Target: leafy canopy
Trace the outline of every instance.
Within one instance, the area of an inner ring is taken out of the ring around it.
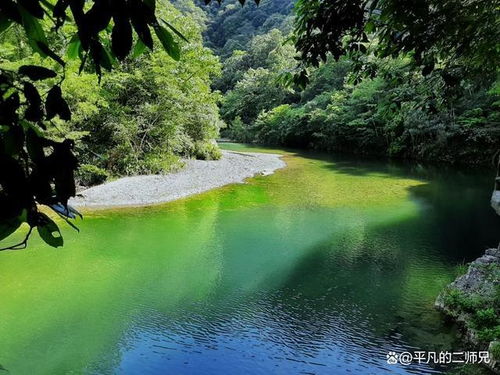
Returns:
[[[185,39],[171,24],[155,16],[155,0],[95,0],[91,3],[84,0],[1,0],[0,5],[0,33],[15,24],[23,29],[33,51],[54,61],[57,67],[52,70],[45,66],[33,65],[21,66],[16,72],[0,68],[0,240],[6,238],[25,222],[31,227],[23,242],[6,249],[24,248],[31,233],[35,227],[45,242],[54,247],[61,246],[63,242],[59,228],[46,214],[40,212],[38,205],[48,206],[68,222],[80,214],[68,205],[68,199],[75,195],[74,173],[79,163],[73,152],[74,142],[68,139],[58,142],[49,138],[46,131],[53,126],[54,117],[67,121],[73,116],[60,88],[65,76],[66,62],[54,48],[59,29],[67,22],[77,26],[67,48],[67,56],[81,59],[80,70],[93,70],[100,79],[103,68],[110,71],[117,60],[124,60],[133,50],[135,57],[147,48],[153,49],[152,31],[156,34],[166,52],[175,60],[180,59],[180,48],[176,39]],[[43,24],[47,18],[52,22],[51,34],[47,34]],[[41,92],[37,86],[42,81],[51,88],[46,92]],[[137,41],[133,49],[134,31]]]
[[[498,40],[500,40],[500,9],[495,1],[487,0],[418,0],[297,0],[295,7],[296,14],[293,39],[301,61],[296,73],[287,78],[304,87],[308,82],[307,66],[317,67],[331,55],[337,60],[342,56],[348,55],[354,60],[358,71],[373,75],[375,66],[366,57],[372,54],[380,58],[387,57],[396,57],[402,54],[411,56],[414,67],[420,69],[425,76],[439,67],[448,72],[453,68],[459,70],[455,75],[446,73],[450,85],[456,83],[457,75],[495,73],[497,68],[493,62],[499,61],[500,51]],[[242,5],[249,1],[239,0]],[[208,4],[212,0],[204,0]]]

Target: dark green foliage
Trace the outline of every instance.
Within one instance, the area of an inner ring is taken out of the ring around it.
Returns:
[[[0,5],[0,30],[4,32],[15,24],[24,30],[26,39],[32,49],[43,58],[48,57],[58,65],[56,69],[30,64],[21,66],[17,71],[0,69],[0,206],[1,240],[14,231],[22,222],[26,222],[31,228],[26,239],[19,244],[7,248],[25,248],[30,233],[35,226],[43,240],[51,246],[61,246],[63,242],[56,224],[38,209],[38,205],[50,206],[64,219],[75,217],[67,205],[68,199],[75,194],[74,174],[78,164],[73,152],[74,142],[68,139],[59,141],[49,138],[46,132],[55,118],[66,121],[71,120],[71,112],[61,89],[66,63],[60,56],[61,51],[58,31],[63,27],[68,27],[69,19],[74,20],[74,26],[68,55],[81,58],[80,71],[93,69],[100,78],[102,69],[111,70],[116,59],[124,60],[132,50],[132,28],[144,45],[152,49],[153,43],[150,28],[154,28],[164,48],[175,59],[179,59],[179,46],[168,30],[160,24],[155,15],[155,0],[94,0],[92,4],[84,1],[58,0],[54,3],[42,0],[1,0]],[[51,23],[52,34],[47,37],[44,27],[46,22]],[[59,72],[63,71],[60,80],[56,81]]]
[[[434,71],[426,75],[415,72],[409,58],[389,59],[372,58],[371,62],[380,75],[354,83],[351,79],[356,63],[345,58],[336,61],[332,58],[318,68],[311,71],[307,87],[299,93],[288,90],[277,84],[284,72],[293,70],[294,52],[283,49],[283,37],[271,38],[275,30],[265,35],[255,37],[249,45],[265,46],[261,49],[252,48],[244,52],[235,52],[226,62],[220,82],[222,88],[229,87],[220,112],[229,125],[224,135],[240,141],[347,152],[440,162],[471,164],[488,164],[500,145],[500,127],[498,86],[493,79],[458,78],[458,82],[450,87],[443,76],[450,76],[455,72]],[[260,56],[259,51],[267,54],[267,58]],[[255,69],[258,61],[263,68]],[[264,43],[253,43],[260,38]],[[264,48],[278,45],[282,48]]]
[[[374,71],[370,60],[365,57],[373,52],[377,57],[397,57],[403,54],[412,57],[412,65],[421,71],[424,77],[435,70],[441,71],[459,67],[461,75],[495,73],[495,61],[499,60],[498,40],[500,39],[499,10],[494,1],[484,0],[469,2],[458,0],[427,0],[417,1],[395,0],[355,1],[345,2],[338,0],[298,0],[296,5],[297,17],[295,24],[295,44],[305,64],[316,66],[330,54],[336,59],[348,54],[355,62],[354,69],[372,75]],[[453,84],[452,79],[446,84]]]
[[[463,315],[466,324],[476,333],[479,340],[486,343],[500,339],[500,322],[498,318],[500,309],[500,299],[494,296],[493,298],[486,298],[478,296],[469,296],[455,289],[445,290],[444,301],[448,310],[458,317],[459,315]]]
[[[493,344],[490,351],[493,357],[493,359],[498,360],[500,360],[500,342],[497,342]]]
[[[220,56],[224,59],[228,57],[236,50],[246,50],[249,41],[256,35],[264,34],[273,29],[279,29],[287,33],[291,28],[290,14],[294,4],[294,0],[264,0],[260,2],[254,1],[247,1],[244,7],[236,0],[228,0],[220,4],[216,3],[209,7],[205,8],[210,18],[210,22],[205,33],[206,41],[207,46],[211,48]]]
[[[167,31],[164,27],[157,25],[155,29],[156,34],[167,52],[174,60],[178,61],[180,58],[180,48],[173,38],[170,32]]]
[[[410,64],[425,76],[434,71],[440,71],[447,85],[451,86],[458,83],[461,77],[476,75],[483,76],[487,75],[494,76],[496,71],[495,63],[500,57],[498,42],[500,35],[499,20],[500,12],[495,1],[485,0],[466,2],[459,0],[427,0],[417,1],[395,0],[376,0],[367,2],[359,0],[348,1],[338,0],[298,0],[295,5],[295,17],[293,39],[297,50],[300,54],[300,63],[297,70],[288,76],[287,81],[294,81],[298,86],[305,87],[309,82],[307,66],[317,67],[331,56],[336,60],[348,55],[354,62],[353,71],[373,77],[377,72],[369,56],[374,55],[379,58],[404,56],[411,58]],[[229,15],[224,21],[218,20],[215,26],[216,30],[234,28],[239,28],[240,34],[231,29],[231,40],[222,33],[210,32],[211,40],[223,40],[226,51],[222,50],[221,55],[226,56],[235,49],[244,49],[248,35],[253,35],[250,28],[238,19],[231,19]],[[253,2],[246,2],[250,4],[245,11],[257,19],[260,15],[258,11],[252,11]],[[222,42],[215,45],[220,49]],[[456,71],[452,75],[448,74],[452,70]]]
[[[426,0],[422,2],[403,2],[399,0],[380,0],[372,2],[327,0],[299,0],[296,4],[295,30],[292,37],[301,61],[294,64],[294,53],[280,53],[282,62],[278,64],[268,63],[269,57],[278,50],[272,45],[271,31],[246,43],[226,59],[222,77],[216,82],[215,87],[226,93],[221,112],[229,127],[223,134],[238,140],[348,152],[454,163],[485,164],[490,162],[500,143],[500,128],[498,86],[495,82],[495,63],[498,59],[498,11],[490,1],[467,3],[456,0]],[[271,91],[277,81],[304,88],[298,101],[295,93]],[[240,38],[237,32],[226,43],[236,43]],[[270,46],[262,49],[262,55],[253,45]],[[250,17],[257,11],[248,5]]]
[[[498,322],[498,316],[493,307],[487,308],[475,311],[472,318],[472,322],[474,326],[479,327],[493,328]]]
[[[103,169],[93,165],[89,164],[83,164],[78,167],[77,173],[77,179],[80,184],[84,186],[91,186],[100,184],[106,181],[109,176],[107,171]]]

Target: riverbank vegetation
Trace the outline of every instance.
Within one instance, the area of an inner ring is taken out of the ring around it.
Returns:
[[[182,11],[169,2],[130,0],[76,2],[63,0],[51,1],[26,1],[4,0],[0,5],[0,47],[2,54],[0,65],[0,201],[0,241],[14,232],[25,222],[30,227],[23,241],[0,249],[24,249],[35,227],[45,242],[55,247],[62,246],[63,240],[57,224],[38,209],[40,205],[47,206],[74,227],[69,220],[78,217],[79,213],[67,205],[68,200],[76,195],[79,174],[80,183],[100,182],[109,174],[161,173],[178,167],[180,157],[217,158],[221,155],[213,141],[217,135],[220,122],[216,104],[219,97],[210,90],[210,78],[220,70],[218,60],[202,43],[204,20],[203,12],[190,0],[176,2]]]
[[[218,158],[221,154],[212,142],[217,137],[220,124],[217,105],[219,96],[210,90],[211,79],[220,73],[220,64],[216,56],[202,44],[202,32],[205,27],[206,19],[201,9],[196,8],[192,0],[178,2],[183,6],[184,14],[168,2],[158,3],[157,16],[169,20],[188,42],[179,39],[179,58],[173,59],[166,50],[157,49],[139,54],[146,46],[137,43],[131,56],[119,64],[115,61],[113,70],[102,75],[101,81],[91,69],[80,71],[80,61],[73,59],[82,53],[80,43],[70,39],[75,30],[73,25],[65,26],[59,33],[54,48],[59,55],[68,57],[63,81],[61,87],[73,116],[69,121],[54,119],[54,126],[49,129],[50,138],[55,140],[70,139],[75,142],[75,152],[80,161],[79,182],[85,185],[102,182],[102,177],[167,172],[180,167],[182,157],[208,159]],[[1,68],[15,70],[24,65],[42,65],[46,62],[32,52],[28,41],[20,26],[14,25],[1,34],[0,47],[2,57]],[[51,81],[41,81],[37,87],[42,91],[50,89]],[[51,21],[47,19],[40,26],[49,31]],[[155,44],[160,46],[160,41],[156,37]]]
[[[76,217],[67,206],[68,199],[76,194],[75,173],[81,184],[99,183],[109,176],[167,172],[179,168],[183,157],[215,159],[221,155],[213,141],[224,127],[223,135],[240,141],[332,151],[454,163],[486,164],[493,158],[500,142],[498,71],[494,62],[498,60],[498,10],[487,0],[472,4],[454,0],[428,0],[420,5],[412,3],[403,8],[396,0],[374,1],[369,8],[359,0],[340,7],[338,1],[270,0],[258,1],[228,0],[216,5],[211,0],[199,5],[192,0],[161,1],[125,0],[70,3],[64,0],[31,2],[8,0],[2,2],[0,23],[1,77],[0,159],[5,166],[1,181],[0,202],[7,207],[0,219],[9,222],[0,231],[0,239],[7,236],[24,222],[50,232],[43,234],[54,244],[62,244],[56,225],[37,211],[38,205],[47,205],[66,218]]]
[[[0,242],[13,234],[13,243],[2,243],[0,250],[24,249],[34,229],[45,243],[56,248],[64,243],[58,224],[39,206],[46,206],[76,229],[72,220],[82,215],[68,204],[80,185],[91,186],[118,176],[165,173],[181,168],[185,158],[216,159],[222,157],[215,140],[219,135],[243,142],[401,159],[485,166],[497,157],[500,145],[499,8],[492,0],[428,0],[404,2],[397,0],[226,0],[221,2],[192,0],[0,0]],[[227,276],[213,269],[235,272],[226,282],[241,291],[251,282],[260,293],[285,280],[298,280],[296,287],[283,290],[305,306],[288,305],[293,313],[280,321],[294,322],[295,312],[312,311],[313,324],[339,321],[338,316],[357,317],[365,307],[369,324],[380,317],[380,327],[372,339],[399,337],[408,345],[402,322],[410,321],[416,307],[431,308],[430,296],[448,280],[452,263],[470,250],[452,243],[489,232],[478,219],[483,212],[467,206],[468,199],[481,205],[479,192],[469,185],[455,190],[456,184],[428,186],[412,172],[372,165],[364,168],[351,161],[297,158],[280,179],[239,187],[210,193],[196,202],[183,202],[166,214],[143,213],[147,220],[135,220],[142,215],[93,222],[103,233],[82,238],[84,254],[92,255],[101,244],[127,259],[122,269],[100,272],[110,278],[102,307],[92,310],[100,316],[107,306],[111,289],[128,278],[130,285],[150,285],[142,276],[149,275],[177,289],[185,275]],[[489,288],[482,293],[448,289],[442,298],[451,309],[447,312],[475,332],[478,346],[488,343],[492,358],[499,358],[498,258],[495,264],[468,268],[485,274]],[[218,171],[199,161],[204,173],[187,173],[179,180],[196,183],[173,186],[172,199],[224,185],[258,173],[268,174],[283,164],[249,166],[246,155],[239,155],[241,176],[235,179],[227,158]],[[74,273],[55,272],[72,288],[89,291],[86,306],[94,306],[96,283],[82,289],[82,262],[70,262],[77,265]],[[164,297],[175,295],[159,287],[146,303],[149,325],[152,311],[163,312]],[[164,201],[166,192],[147,181],[144,185],[163,199],[148,200],[143,190],[137,189],[132,205]],[[127,183],[119,190],[109,189],[103,200],[129,204],[127,193],[136,186]],[[22,338],[14,324],[6,324],[11,337],[21,337],[20,348],[33,339],[31,325]],[[21,272],[14,271],[4,284],[11,287],[17,304]],[[225,284],[200,279],[194,289],[199,304],[199,291]],[[185,260],[175,263],[166,248],[182,250]],[[40,275],[53,274],[52,262],[39,273],[29,273],[39,284]],[[375,332],[370,326],[346,324],[354,332]],[[170,188],[170,180],[149,176],[145,180]],[[67,298],[76,294],[57,290],[55,307]],[[167,268],[181,270],[182,276],[169,282]],[[336,310],[348,296],[353,300],[345,314]],[[417,328],[428,322],[427,310],[414,321]],[[144,269],[129,267],[130,258],[138,265],[136,256],[143,257]],[[129,297],[118,291],[119,305],[127,306]],[[300,334],[307,347],[318,338]],[[201,272],[185,272],[200,260]],[[95,273],[95,260],[91,255],[88,269]],[[137,316],[112,308],[120,317]],[[318,296],[318,316],[310,307]],[[199,256],[206,249],[213,264]],[[76,300],[75,311],[88,313]],[[39,301],[39,290],[27,287]],[[326,277],[319,286],[314,275]],[[209,295],[229,295],[211,289]],[[335,329],[324,338],[338,337]],[[121,327],[112,331],[123,338]],[[261,272],[265,263],[270,275]],[[148,268],[156,264],[157,275]],[[48,287],[49,297],[57,289]]]
[[[387,46],[379,36],[373,38],[373,24],[367,23],[364,27],[367,39],[357,44],[359,51],[350,55],[345,51],[337,56],[329,55],[324,64],[307,68],[307,86],[283,85],[283,81],[290,83],[290,78],[297,73],[297,60],[300,56],[290,41],[295,38],[283,24],[263,34],[256,35],[224,60],[222,75],[213,86],[224,94],[221,114],[227,126],[222,135],[238,141],[316,149],[438,162],[489,165],[500,144],[500,87],[493,61],[484,60],[494,44],[475,54],[474,59],[465,55],[460,58],[446,56],[444,46],[435,45],[424,58],[414,51],[399,54],[396,47],[392,56],[379,51]],[[478,33],[486,32],[492,25],[477,25],[478,20],[473,20]],[[282,17],[282,13],[266,13],[269,20]],[[233,46],[239,38],[236,32],[234,42],[227,40],[225,46]],[[231,7],[227,4],[225,12],[236,18]],[[485,64],[482,68],[477,64],[478,55]],[[440,47],[443,58],[439,59],[435,55]],[[217,37],[209,34],[209,40]],[[288,18],[283,19],[285,26]]]

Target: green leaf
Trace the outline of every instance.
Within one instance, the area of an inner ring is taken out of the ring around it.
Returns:
[[[71,112],[67,103],[62,97],[61,87],[57,86],[53,86],[51,90],[49,90],[45,104],[47,120],[51,120],[53,118],[57,115],[59,115],[60,119],[68,121],[71,119]]]
[[[101,45],[102,44],[98,42],[94,44],[93,44],[91,48],[91,51],[92,55],[95,65],[96,69],[101,66],[105,68],[106,70],[111,71],[112,69],[112,64],[111,57],[107,50]]]
[[[54,11],[54,5],[49,2],[50,1],[44,0],[40,0],[40,2],[52,12]]]
[[[139,39],[138,39],[134,48],[132,56],[134,58],[136,58],[141,55],[145,51],[146,47],[146,45]]]
[[[42,57],[46,57],[48,55],[40,48],[38,43],[43,43],[41,44],[47,45],[47,40],[43,29],[38,20],[25,10],[21,7],[20,10],[22,17],[23,26],[27,35],[29,44],[35,52],[38,52]]]
[[[189,40],[179,31],[172,25],[163,19],[162,18],[162,22],[169,28],[180,38],[186,42],[189,43]]]
[[[71,39],[69,44],[68,45],[67,52],[66,54],[69,59],[75,59],[79,57],[82,49],[81,43],[79,39],[77,34],[75,34]]]
[[[366,32],[370,34],[371,33],[375,30],[375,25],[373,21],[369,21],[365,24],[365,28],[364,28]]]
[[[112,42],[111,44],[111,48],[115,56],[120,60],[124,60],[132,48],[133,39],[132,34],[132,29],[129,20],[125,17],[118,17],[114,16],[115,24],[112,30],[111,38]]]
[[[33,122],[37,122],[41,120],[43,115],[43,111],[41,107],[42,101],[37,89],[32,83],[28,82],[24,82],[23,92],[26,98],[29,103],[29,105],[25,112],[25,119]]]
[[[62,66],[64,67],[65,66],[65,62],[55,53],[48,47],[47,43],[37,41],[36,43],[39,49],[47,56],[48,56],[58,63]]]
[[[41,66],[31,65],[23,65],[18,69],[18,73],[25,76],[34,81],[42,80],[50,78],[55,78],[57,75],[57,73],[50,69]]]
[[[25,9],[31,14],[39,19],[43,19],[44,15],[44,10],[41,5],[39,1],[27,0],[17,0],[18,4],[20,5]]]
[[[156,35],[157,35],[165,50],[174,60],[179,61],[180,59],[180,47],[178,43],[174,39],[171,33],[162,26],[157,25],[155,28]]]
[[[46,215],[42,213],[38,213],[38,221],[37,230],[40,236],[44,242],[53,247],[62,247],[64,242],[60,231],[56,223],[52,220]]]
[[[153,41],[149,27],[148,23],[145,20],[140,14],[133,14],[131,17],[131,21],[132,25],[138,36],[141,40],[149,49],[153,50]]]

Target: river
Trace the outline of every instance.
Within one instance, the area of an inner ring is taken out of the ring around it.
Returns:
[[[493,173],[441,167],[435,168],[290,151],[259,150],[283,153],[288,167],[271,176],[258,176],[245,184],[231,185],[186,199],[159,206],[86,212],[78,234],[62,224],[66,246],[57,250],[47,247],[34,235],[29,250],[0,253],[0,364],[12,374],[312,374],[408,374],[445,373],[447,368],[414,363],[408,366],[387,364],[387,352],[459,350],[455,326],[446,322],[432,307],[438,292],[455,277],[458,265],[472,260],[500,242],[500,221],[489,207]],[[243,151],[255,148],[227,143],[224,148]]]

